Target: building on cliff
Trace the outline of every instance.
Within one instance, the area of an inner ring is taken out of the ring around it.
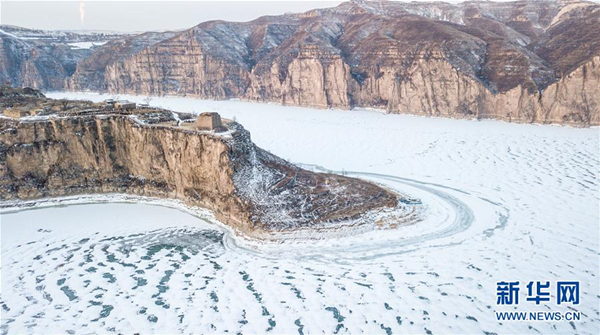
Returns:
[[[127,111],[132,110],[136,108],[136,103],[125,100],[120,100],[114,103],[114,107],[115,109]]]
[[[199,115],[196,119],[195,123],[195,127],[200,130],[204,130],[217,131],[223,128],[223,126],[220,115],[218,113],[210,112],[206,112]]]

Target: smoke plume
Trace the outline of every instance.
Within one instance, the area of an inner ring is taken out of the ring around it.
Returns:
[[[79,9],[81,25],[82,29],[84,28],[85,10],[85,6],[83,1],[80,1],[79,4]]]

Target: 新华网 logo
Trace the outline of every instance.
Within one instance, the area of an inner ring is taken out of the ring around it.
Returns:
[[[568,304],[577,306],[580,302],[580,286],[578,281],[558,281],[553,288],[550,281],[531,281],[524,286],[526,294],[525,302],[535,305],[540,305],[541,303],[553,301],[557,305]],[[496,317],[498,321],[575,321],[580,320],[580,311],[569,311],[565,312],[555,311],[508,311],[506,312],[496,312]],[[496,297],[496,305],[520,305],[519,297],[521,288],[519,281],[502,281],[497,282]],[[555,292],[553,297],[551,292]]]

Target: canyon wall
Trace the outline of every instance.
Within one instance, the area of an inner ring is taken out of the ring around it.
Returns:
[[[212,99],[240,98],[245,100],[322,108],[339,108],[346,109],[358,106],[382,108],[389,112],[453,118],[489,118],[517,122],[555,123],[586,126],[599,124],[600,109],[598,103],[600,95],[600,57],[596,56],[542,90],[534,90],[521,84],[506,91],[494,92],[479,81],[460,72],[449,63],[441,50],[429,51],[425,54],[416,56],[412,63],[401,76],[394,66],[381,66],[371,71],[360,85],[352,76],[350,66],[339,57],[329,58],[325,61],[317,55],[302,55],[287,66],[285,79],[281,82],[279,65],[274,62],[270,71],[263,74],[247,73],[241,68],[228,66],[202,53],[198,47],[191,45],[178,52],[170,45],[171,52],[165,59],[164,51],[149,49],[140,54],[107,67],[105,77],[108,92],[148,95],[188,95]]]
[[[53,56],[19,39],[0,33],[0,84],[9,83],[15,86],[24,86],[38,88],[63,88],[64,81],[67,76],[64,69],[58,60]]]
[[[176,36],[145,48],[137,53],[124,55],[112,60],[102,71],[103,84],[90,88],[76,83],[85,77],[86,67],[81,66],[67,82],[68,89],[104,89],[109,92],[149,95],[188,95],[212,99],[240,98],[245,100],[324,108],[374,107],[397,113],[460,118],[491,118],[517,122],[555,123],[587,126],[599,123],[598,88],[600,41],[594,32],[600,30],[600,6],[590,3],[571,4],[558,1],[495,3],[465,3],[456,5],[354,1],[334,8],[311,11],[303,14],[261,18],[247,23],[215,21],[201,24]]]
[[[244,88],[247,84],[247,75],[243,69],[203,52],[200,46],[189,33],[169,39],[160,44],[148,47],[128,58],[109,64],[104,71],[104,79],[107,91],[112,92],[126,92],[135,94],[158,95],[176,95],[187,94],[222,99],[243,94]]]
[[[242,230],[249,230],[248,208],[235,193],[230,153],[231,147],[221,138],[183,131],[176,131],[167,128],[142,126],[123,116],[105,118],[83,117],[32,122],[3,121],[0,138],[0,197],[4,199],[29,199],[93,193],[125,193],[146,196],[171,198],[182,200],[190,205],[200,206],[213,210],[219,219]]]
[[[152,32],[119,38],[94,49],[79,61],[73,73],[57,75],[41,83],[38,74],[53,64],[26,61],[20,70],[8,65],[10,57],[0,58],[0,66],[15,72],[0,77],[12,78],[14,83],[31,83],[39,87],[148,95],[187,95],[211,99],[238,99],[322,108],[339,108],[370,107],[384,109],[389,112],[458,118],[491,118],[517,122],[556,123],[583,126],[598,125],[600,113],[598,87],[600,47],[600,5],[586,1],[552,0],[503,2],[465,2],[457,4],[353,0],[331,8],[316,9],[305,13],[263,17],[247,22],[208,21],[181,32]]]

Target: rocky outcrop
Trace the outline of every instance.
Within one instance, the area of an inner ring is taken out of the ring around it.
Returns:
[[[541,95],[540,104],[542,116],[540,119],[549,119],[555,117],[550,122],[563,123],[595,125],[600,124],[600,56],[596,56],[591,60],[578,67],[577,69],[565,76],[559,81],[549,86]]]
[[[122,37],[118,35],[98,33],[79,34],[67,31],[50,31],[36,30],[7,25],[0,25],[0,84],[9,83],[16,87],[26,86],[41,89],[64,89],[65,81],[74,73],[78,63],[90,55],[92,50],[71,45],[70,43],[86,42],[91,43],[103,43],[109,40]]]
[[[351,106],[348,94],[348,85],[351,79],[350,74],[350,68],[339,55],[323,55],[319,51],[309,47],[303,47],[298,56],[288,64],[284,72],[288,74],[282,82],[280,78],[281,69],[279,63],[273,63],[270,71],[263,73],[251,72],[251,84],[243,98],[254,101],[273,101],[287,105],[307,106],[321,108],[333,107],[338,108],[347,108]]]
[[[0,81],[3,83],[9,83],[16,86],[28,86],[38,88],[62,88],[66,77],[64,69],[60,63],[52,56],[22,40],[5,33],[0,30]]]
[[[177,199],[191,205],[211,209],[221,221],[245,233],[257,235],[266,231],[290,230],[311,227],[334,227],[339,223],[369,223],[375,227],[374,220],[381,218],[381,214],[398,206],[397,196],[374,184],[342,176],[315,173],[300,169],[258,148],[251,142],[249,133],[238,124],[228,121],[226,133],[196,130],[191,122],[181,126],[167,121],[172,117],[171,111],[153,110],[135,110],[127,116],[92,103],[56,101],[35,96],[27,97],[0,94],[0,102],[4,108],[17,105],[31,106],[42,113],[27,119],[0,117],[0,200],[21,200],[94,193],[120,193]],[[64,106],[64,111],[45,113],[46,107]]]
[[[245,23],[217,21],[206,22],[182,32],[150,33],[127,37],[104,45],[79,62],[74,73],[65,78],[66,89],[102,91],[148,95],[191,95],[203,98],[226,99],[230,98],[323,108],[376,107],[390,112],[461,118],[494,118],[518,122],[563,123],[586,126],[598,124],[598,98],[591,85],[581,86],[591,78],[598,78],[598,67],[592,64],[600,54],[600,5],[590,2],[553,0],[502,2],[429,3],[355,0],[333,8],[317,9],[306,13],[264,17]],[[586,80],[573,80],[585,73]]]
[[[3,121],[3,135],[0,140],[3,146],[2,187],[2,199],[30,199],[79,194],[116,192],[184,199],[193,194],[195,204],[212,209],[227,209],[228,216],[227,221],[235,221],[236,226],[243,226],[245,206],[237,197],[233,196],[234,188],[231,169],[226,154],[229,148],[222,140],[209,136],[194,136],[190,133],[174,131],[164,128],[149,128],[140,126],[122,115],[108,118],[89,117],[58,119],[37,122]],[[192,151],[186,148],[199,148]]]
[[[203,52],[199,44],[190,33],[175,37],[154,46],[146,48],[126,59],[107,65],[103,75],[109,92],[129,92],[137,94],[165,95],[172,94],[187,94],[199,96],[208,96],[222,99],[228,97],[242,95],[247,84],[247,69],[242,68]]]

